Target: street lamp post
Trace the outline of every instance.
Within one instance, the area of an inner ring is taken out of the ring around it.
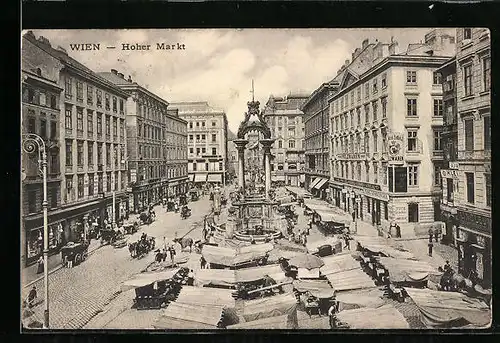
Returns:
[[[44,270],[44,319],[43,328],[48,329],[49,327],[49,310],[48,279],[48,212],[47,189],[47,157],[45,144],[42,138],[35,134],[23,134],[22,139],[22,145],[24,152],[30,154],[38,152],[38,160],[39,170],[42,174],[43,178],[43,200],[42,204],[43,210],[43,229],[44,227],[43,244]]]

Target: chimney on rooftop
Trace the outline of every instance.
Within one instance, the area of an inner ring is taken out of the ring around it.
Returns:
[[[369,43],[369,39],[368,38],[362,41],[362,49],[366,48],[367,47]]]
[[[117,74],[120,78],[124,79],[124,74],[122,73],[117,73]]]
[[[130,75],[128,77],[128,82],[132,82],[132,79]]]
[[[391,40],[391,42],[388,48],[389,52],[389,55],[393,55],[397,53],[396,50],[398,46],[398,45],[397,41],[394,41],[392,37]]]
[[[48,45],[50,48],[51,46],[50,41],[46,38],[43,36],[39,36],[38,41],[39,42],[43,44]]]
[[[28,30],[24,36],[27,37],[36,38],[33,32],[34,31],[29,30],[29,32]]]
[[[350,61],[349,59],[346,59],[344,65],[344,66],[348,66]]]
[[[115,69],[111,69],[111,73],[115,75],[117,75],[117,70]]]

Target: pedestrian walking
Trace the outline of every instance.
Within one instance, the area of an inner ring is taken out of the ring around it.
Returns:
[[[207,262],[203,256],[201,256],[200,261],[200,268],[202,269],[206,269],[207,263]]]
[[[354,210],[352,213],[352,221],[354,222],[356,218],[356,214]]]
[[[347,233],[344,233],[343,238],[344,238],[345,246],[349,251],[350,249],[350,239]]]
[[[438,243],[439,233],[438,229],[435,229],[434,232],[434,239],[436,243]]]
[[[429,236],[429,243],[432,243],[433,237],[433,232],[432,228],[429,228],[428,232]]]
[[[40,256],[39,260],[38,258],[37,267],[37,274],[39,274],[43,272],[44,270],[44,260],[42,256]]]
[[[176,253],[175,250],[175,249],[172,245],[169,250],[170,254],[170,257],[172,266],[175,266],[175,258],[174,258]]]
[[[310,220],[309,218],[309,224],[308,222],[309,228],[310,229],[312,229],[313,223],[312,217]]]
[[[32,308],[34,303],[37,298],[37,289],[35,285],[33,285],[33,286],[29,293],[26,301],[28,308]]]
[[[194,280],[195,276],[193,270],[194,269],[190,269],[190,270],[187,276],[187,285],[189,286],[193,286],[194,284]]]
[[[333,297],[332,302],[330,307],[328,310],[329,322],[331,330],[332,329],[336,328],[336,322],[337,320],[336,315],[338,311],[338,306],[339,308],[338,301],[334,298]]]
[[[396,232],[396,236],[397,238],[401,238],[401,228],[396,222],[395,228]]]
[[[428,244],[428,254],[431,258],[432,256],[433,248],[433,244],[434,243],[430,242]]]

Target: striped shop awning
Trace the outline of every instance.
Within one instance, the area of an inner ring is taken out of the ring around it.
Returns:
[[[314,188],[316,189],[320,189],[325,185],[328,180],[323,178],[321,178],[319,182],[315,184]]]
[[[194,182],[206,182],[207,178],[207,175],[205,174],[195,174]]]
[[[312,183],[311,182],[310,187],[311,189],[315,187],[315,185],[322,179],[318,177],[316,177]]]

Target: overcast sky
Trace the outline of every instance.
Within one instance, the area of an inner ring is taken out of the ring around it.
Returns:
[[[74,58],[94,71],[108,71],[113,68],[132,78],[140,84],[170,102],[185,101],[208,101],[212,106],[226,111],[230,129],[235,133],[246,109],[246,103],[251,97],[251,79],[255,79],[255,97],[264,105],[270,95],[283,96],[293,92],[310,93],[322,83],[332,79],[346,59],[350,59],[355,48],[360,47],[363,39],[390,41],[392,36],[398,42],[400,50],[406,50],[407,44],[421,41],[430,29],[397,29],[290,29],[192,30],[33,30],[36,36],[42,35],[49,39],[53,47],[61,46]],[[70,43],[101,43],[101,51],[71,51]],[[121,51],[121,43],[151,44],[151,51]],[[157,43],[185,44],[185,50],[162,51],[155,48]],[[105,49],[109,45],[118,46],[115,50]]]

